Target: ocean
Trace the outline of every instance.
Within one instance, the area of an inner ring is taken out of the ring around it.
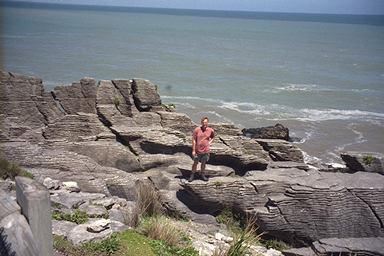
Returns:
[[[211,122],[232,123],[242,128],[261,127],[280,123],[288,127],[296,145],[305,152],[307,162],[340,163],[340,151],[363,151],[384,152],[384,16],[301,14],[162,9],[62,5],[2,2],[1,7],[1,29],[0,38],[2,57],[2,68],[8,71],[42,77],[47,91],[57,85],[70,84],[84,77],[92,77],[96,79],[137,78],[149,79],[158,86],[163,103],[172,103],[176,105],[176,111],[188,114],[197,124],[201,117],[207,115]]]

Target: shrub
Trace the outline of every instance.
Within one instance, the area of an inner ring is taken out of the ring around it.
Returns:
[[[84,212],[77,209],[72,213],[69,213],[55,212],[52,214],[52,218],[56,220],[64,220],[72,222],[79,224],[82,224],[88,221],[88,215]]]
[[[27,171],[18,166],[17,164],[9,162],[8,160],[0,158],[0,178],[5,179],[9,178],[13,180],[17,176],[22,176],[27,177],[33,179],[33,175]]]

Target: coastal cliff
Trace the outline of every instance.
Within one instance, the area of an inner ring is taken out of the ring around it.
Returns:
[[[134,203],[138,181],[148,182],[159,194],[161,203],[169,213],[201,223],[213,224],[216,215],[227,208],[244,215],[255,217],[261,230],[271,236],[298,246],[311,245],[313,253],[330,250],[341,252],[346,249],[341,244],[353,238],[356,246],[355,252],[360,250],[359,241],[374,240],[384,236],[384,188],[383,155],[379,153],[344,153],[343,158],[347,163],[347,167],[337,170],[329,168],[321,169],[314,168],[304,163],[302,152],[283,135],[279,139],[248,136],[239,128],[231,124],[212,124],[216,136],[207,170],[209,181],[196,180],[190,183],[185,180],[190,174],[191,133],[196,124],[185,114],[170,111],[168,107],[163,106],[155,84],[143,79],[97,81],[91,78],[85,78],[68,86],[56,86],[52,92],[45,92],[42,79],[1,71],[0,76],[0,151],[1,157],[18,164],[33,174],[36,180],[46,184],[47,178],[62,182],[72,181],[77,183],[80,193],[93,193],[102,196],[121,198]],[[64,202],[60,199],[63,193],[59,191],[50,198],[70,210],[81,206],[81,194],[78,201]],[[297,250],[286,255],[306,255]],[[382,248],[374,251],[372,255],[382,255]],[[327,242],[333,246],[315,246]],[[337,240],[325,240],[331,238],[346,239],[341,241]]]

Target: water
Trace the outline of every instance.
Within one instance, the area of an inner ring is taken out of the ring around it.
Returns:
[[[178,111],[187,113],[197,123],[202,115],[208,115],[212,122],[230,122],[242,127],[257,127],[281,123],[289,128],[292,136],[297,138],[296,144],[307,153],[307,159],[312,162],[317,158],[325,162],[340,162],[339,152],[345,150],[384,152],[384,43],[384,16],[327,15],[205,11],[103,7],[90,7],[37,4],[8,4],[2,7],[3,30],[0,39],[3,46],[3,68],[9,71],[39,76],[43,79],[47,90],[59,84],[69,84],[86,76],[98,79],[131,78],[146,78],[157,84],[164,103],[175,103]]]

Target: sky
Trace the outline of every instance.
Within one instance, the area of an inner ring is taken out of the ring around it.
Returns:
[[[307,13],[321,13],[344,14],[384,14],[384,0],[25,0],[23,1],[36,2],[63,3],[74,4],[108,5],[121,6],[144,7],[174,8],[191,9],[229,10],[257,11],[266,12],[284,12]]]

